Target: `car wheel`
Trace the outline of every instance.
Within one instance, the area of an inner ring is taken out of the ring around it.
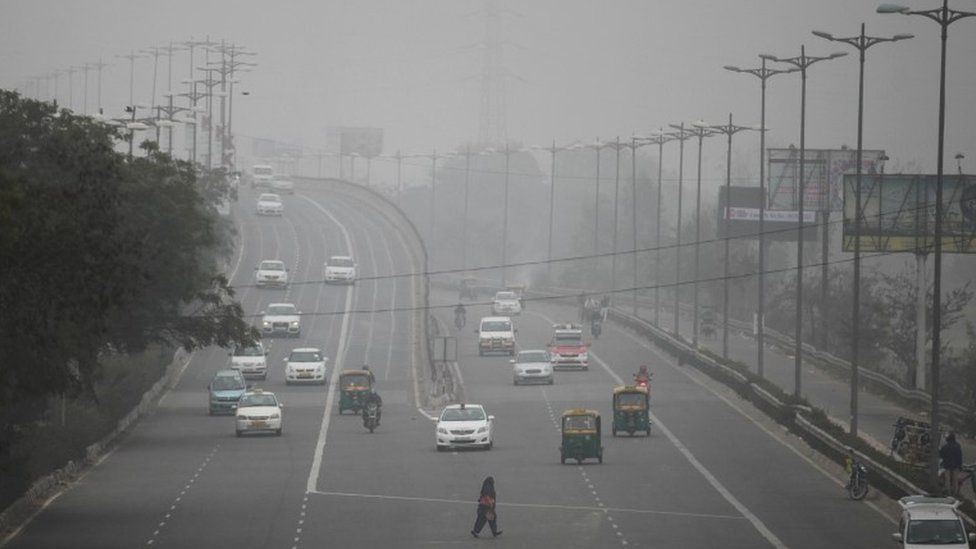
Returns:
[[[241,437],[242,436],[242,432],[240,430],[236,430],[236,435],[237,437]]]
[[[281,436],[282,434],[282,429],[280,428],[276,430],[275,433],[276,436]]]
[[[291,381],[287,380],[286,381],[286,386],[289,385],[293,384],[292,383]]]
[[[513,385],[518,386],[519,384],[518,380],[517,378],[513,378]]]
[[[438,452],[442,452],[446,449],[445,448],[437,444],[436,449]]]
[[[549,386],[554,384],[554,377],[551,376],[548,381]]]
[[[212,409],[208,409],[208,413],[210,416],[214,416],[215,414],[214,410]]]
[[[484,356],[484,354],[483,350],[479,349],[479,356]]]

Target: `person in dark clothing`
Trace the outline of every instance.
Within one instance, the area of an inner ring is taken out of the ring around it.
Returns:
[[[477,517],[473,528],[470,532],[476,539],[487,521],[494,537],[501,535],[502,531],[497,529],[496,500],[496,494],[494,486],[494,480],[492,476],[489,476],[484,479],[480,495],[478,500]]]
[[[958,491],[958,473],[963,464],[962,451],[961,447],[956,440],[955,434],[950,432],[946,437],[945,442],[938,452],[941,460],[941,466],[943,470],[941,477],[943,484],[947,479],[949,484],[948,493],[952,496],[956,496]]]

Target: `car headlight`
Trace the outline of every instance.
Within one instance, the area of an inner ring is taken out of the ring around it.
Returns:
[[[263,320],[263,326],[268,327],[271,325],[271,322],[267,320]]]
[[[478,435],[479,434],[487,432],[488,429],[487,426],[483,426],[477,430]]]
[[[270,415],[270,419],[280,419],[280,413],[273,413]]]
[[[448,434],[449,434],[447,429],[443,427],[438,427],[437,430],[438,433],[447,435]]]
[[[297,320],[291,322],[291,325],[297,327],[299,325],[299,321]]]

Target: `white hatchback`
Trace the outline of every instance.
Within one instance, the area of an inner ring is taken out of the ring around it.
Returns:
[[[257,198],[256,209],[256,213],[259,215],[275,215],[279,216],[283,214],[283,205],[280,197],[278,194],[270,193],[263,193]]]
[[[458,404],[448,406],[444,409],[437,420],[435,437],[437,450],[442,451],[452,448],[473,447],[479,447],[489,450],[493,445],[493,432],[494,416],[488,415],[482,405],[474,404]]]
[[[230,358],[231,362],[230,367],[241,372],[245,378],[260,378],[263,380],[267,380],[267,362],[266,360],[268,352],[259,340],[254,346],[235,346],[234,350],[230,353]]]
[[[289,357],[285,359],[285,372],[286,384],[299,383],[306,383],[325,384],[327,380],[326,364],[329,359],[323,355],[319,348],[296,348],[291,351]]]

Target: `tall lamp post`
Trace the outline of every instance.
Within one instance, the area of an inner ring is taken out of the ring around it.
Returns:
[[[948,8],[948,0],[943,0],[941,8],[926,10],[911,10],[907,7],[890,4],[883,4],[877,8],[878,13],[896,13],[925,16],[941,26],[941,40],[937,168],[937,180],[934,231],[934,248],[933,252],[934,266],[932,325],[931,394],[931,440],[935,441],[939,440],[939,413],[941,330],[941,294],[943,203],[944,145],[946,98],[945,94],[947,42],[948,26],[954,22],[967,17],[976,16],[976,13],[957,10]],[[930,473],[933,484],[937,482],[939,457],[937,452],[939,444],[933,444],[929,462]]]
[[[703,139],[714,134],[713,129],[700,120],[691,124],[692,128],[690,131],[693,136],[697,137],[698,145],[697,168],[695,228],[693,302],[692,316],[693,320],[692,338],[693,346],[697,347],[699,334],[698,323],[699,301],[700,257],[701,203],[701,184],[702,150]]]
[[[859,36],[841,38],[822,31],[813,31],[813,35],[829,40],[847,44],[857,49],[859,54],[858,108],[855,198],[854,243],[852,325],[851,371],[850,394],[850,433],[857,437],[858,429],[858,408],[860,313],[860,287],[861,267],[860,234],[863,216],[862,201],[862,178],[864,82],[865,53],[868,48],[880,43],[896,41],[913,38],[912,34],[899,34],[892,37],[875,37],[865,35],[865,24],[862,22]]]
[[[805,52],[805,46],[801,45],[801,52],[799,56],[790,58],[780,58],[767,54],[760,54],[761,58],[772,61],[790,64],[799,69],[801,76],[800,138],[798,200],[797,260],[796,288],[794,370],[795,377],[794,396],[801,397],[802,349],[803,247],[804,206],[805,199],[804,190],[805,130],[806,85],[808,67],[818,62],[845,56],[847,52],[839,52],[824,56],[808,56]]]
[[[733,125],[732,116],[730,112],[727,125],[710,126],[713,131],[727,136],[726,188],[726,207],[722,215],[724,230],[724,253],[723,257],[724,263],[723,288],[723,312],[722,327],[723,331],[722,346],[722,357],[728,360],[728,335],[730,294],[729,290],[730,276],[730,248],[731,236],[729,211],[731,202],[731,173],[732,151],[732,136],[742,131],[753,130],[762,132],[764,129],[747,126]]]
[[[551,283],[552,250],[553,238],[554,214],[554,199],[555,183],[556,161],[556,155],[558,151],[568,150],[568,147],[557,147],[554,139],[550,147],[533,147],[536,149],[549,151],[551,155],[551,171],[549,195],[549,216],[547,236],[546,279]]]
[[[764,316],[765,294],[765,236],[764,221],[766,205],[765,170],[765,142],[766,124],[765,120],[766,106],[766,81],[774,75],[796,72],[797,68],[779,69],[769,69],[766,65],[767,59],[761,58],[761,68],[743,69],[736,66],[727,65],[722,68],[733,72],[749,74],[759,78],[761,83],[761,115],[760,148],[759,182],[760,194],[758,240],[758,287],[756,325],[757,339],[757,374],[760,378],[764,377]]]
[[[672,133],[672,139],[679,141],[679,163],[678,196],[676,230],[675,253],[674,312],[673,313],[674,319],[673,332],[675,336],[680,336],[680,305],[679,301],[680,287],[681,237],[681,222],[683,186],[683,164],[684,142],[695,134],[685,127],[684,122],[678,125],[672,124],[669,126],[679,131]]]
[[[638,285],[638,251],[637,236],[638,232],[637,227],[637,188],[636,157],[638,148],[639,148],[653,143],[645,138],[633,136],[629,147],[631,150],[632,175],[631,182],[631,208],[632,248],[633,252],[632,265],[632,289],[631,293],[632,301],[632,313],[634,317],[638,317],[638,303],[637,299]]]
[[[660,255],[661,249],[661,221],[662,199],[663,147],[665,143],[674,139],[672,135],[664,132],[662,128],[652,133],[650,137],[646,138],[647,142],[658,145],[658,167],[656,197],[655,236],[655,250],[654,257],[655,273],[654,296],[654,325],[660,328],[660,297],[661,275],[660,271],[661,265]]]

